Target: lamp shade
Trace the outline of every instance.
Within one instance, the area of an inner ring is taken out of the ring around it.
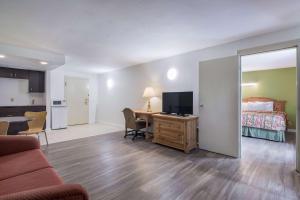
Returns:
[[[155,96],[155,93],[153,88],[151,87],[146,87],[144,91],[143,96],[145,98],[150,98]]]

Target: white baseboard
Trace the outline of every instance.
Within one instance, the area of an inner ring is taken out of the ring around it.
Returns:
[[[295,133],[296,133],[296,129],[288,129],[288,132]]]
[[[111,126],[116,127],[122,129],[124,129],[124,125],[122,124],[118,124],[105,121],[97,121],[97,123]]]

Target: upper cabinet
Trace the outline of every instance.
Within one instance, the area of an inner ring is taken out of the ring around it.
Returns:
[[[7,78],[14,78],[14,74],[13,69],[7,68],[0,68],[0,77]]]
[[[29,87],[28,92],[31,93],[44,93],[45,91],[45,72],[41,71],[35,71],[20,69],[8,68],[0,67],[0,77],[7,78],[24,79],[28,79],[29,81]]]
[[[29,75],[28,70],[19,69],[5,68],[0,68],[0,77],[9,78],[26,79],[28,79]]]
[[[29,71],[29,92],[32,93],[43,93],[45,90],[45,73],[40,71]]]
[[[14,78],[23,79],[28,79],[29,75],[29,74],[28,70],[16,69],[18,70],[14,70]]]

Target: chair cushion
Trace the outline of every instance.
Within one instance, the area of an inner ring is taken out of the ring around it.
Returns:
[[[50,166],[44,155],[40,149],[33,149],[35,150],[30,150],[13,154],[10,154],[5,156],[1,156],[0,159],[0,181],[9,178],[37,170],[45,168],[50,167]]]
[[[145,120],[141,120],[139,119],[135,121],[137,129],[140,130],[138,129],[142,129],[146,127],[146,121]]]
[[[0,195],[2,195],[14,193],[44,187],[51,186],[64,184],[62,180],[52,168],[45,168],[36,171],[17,176],[3,180],[0,181]]]

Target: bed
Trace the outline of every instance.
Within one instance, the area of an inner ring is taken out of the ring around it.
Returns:
[[[269,98],[261,97],[251,97],[243,99],[242,105],[242,135],[244,136],[270,140],[278,142],[285,142],[285,133],[287,129],[287,115],[285,112],[285,101],[280,101]]]

